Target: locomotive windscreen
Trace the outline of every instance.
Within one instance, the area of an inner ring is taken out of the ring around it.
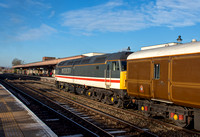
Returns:
[[[121,61],[121,71],[126,71],[127,69],[127,61]]]

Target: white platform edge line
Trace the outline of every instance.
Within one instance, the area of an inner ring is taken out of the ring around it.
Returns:
[[[23,109],[24,107],[27,112],[28,110],[28,114],[30,114],[37,122],[38,123],[40,124],[43,129],[47,132],[50,137],[58,137],[49,127],[36,116],[30,109],[26,106],[16,97],[8,90],[1,84],[0,85],[1,86],[12,96],[13,96],[14,99],[21,105],[22,105]]]

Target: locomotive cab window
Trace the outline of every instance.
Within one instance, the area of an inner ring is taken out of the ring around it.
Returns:
[[[125,61],[121,61],[121,71],[126,71],[127,69],[127,62]]]
[[[154,79],[160,79],[160,64],[154,64]]]

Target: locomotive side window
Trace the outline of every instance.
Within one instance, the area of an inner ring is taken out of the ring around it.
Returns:
[[[112,63],[112,70],[114,71],[118,71],[119,69],[119,63],[115,61],[113,62]]]
[[[154,79],[160,79],[160,64],[154,64]]]

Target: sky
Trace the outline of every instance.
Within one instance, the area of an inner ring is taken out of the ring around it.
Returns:
[[[13,58],[17,58],[27,63],[42,61],[42,57],[46,56],[60,58],[79,55],[92,52],[109,53],[124,51],[130,46],[132,51],[139,51],[141,47],[172,42],[175,42],[179,35],[181,35],[184,43],[189,42],[193,39],[200,41],[200,0],[0,0],[0,66],[11,67]]]

